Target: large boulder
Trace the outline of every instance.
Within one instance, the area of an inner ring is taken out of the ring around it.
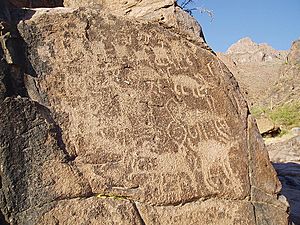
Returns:
[[[118,16],[96,7],[75,9],[66,8],[29,10],[22,11],[25,19],[18,24],[18,29],[27,46],[27,71],[23,78],[29,96],[5,98],[0,107],[0,157],[1,179],[0,192],[2,217],[11,224],[220,224],[267,224],[286,225],[288,221],[287,206],[278,196],[280,185],[254,121],[248,112],[247,106],[231,73],[213,53],[207,50],[200,37],[192,39],[157,23]]]

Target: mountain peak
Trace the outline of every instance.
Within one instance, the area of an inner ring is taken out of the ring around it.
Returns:
[[[250,38],[249,37],[245,37],[230,46],[225,54],[233,56],[234,61],[238,61],[242,63],[255,62],[263,62],[268,61],[281,60],[285,59],[286,55],[287,55],[287,51],[282,51],[276,50],[269,45],[265,43],[259,43],[259,44],[255,42]]]
[[[248,37],[246,37],[239,40],[235,43],[230,46],[227,51],[227,54],[231,54],[246,53],[252,53],[262,48],[270,50],[275,51],[272,47],[267,44],[263,43],[259,44],[255,42],[250,38]]]

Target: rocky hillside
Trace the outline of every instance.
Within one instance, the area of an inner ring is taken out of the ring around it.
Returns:
[[[1,12],[0,125],[0,224],[32,224],[162,224],[195,224],[288,225],[288,205],[284,197],[279,194],[281,186],[252,116],[233,76],[227,68],[206,45],[200,26],[171,0],[109,1],[65,1],[65,8],[36,8],[21,1],[13,7],[2,3]],[[53,6],[51,2],[45,1],[44,7]],[[25,9],[17,8],[21,6],[30,7]]]
[[[274,49],[270,46],[266,44],[257,44],[253,42],[250,38],[245,38],[240,40],[236,43],[229,47],[226,53],[218,53],[218,55],[224,63],[225,63],[235,76],[238,81],[247,100],[250,106],[258,104],[264,99],[268,92],[270,87],[279,81],[282,67],[286,61],[287,51],[278,51]]]
[[[275,50],[266,44],[256,44],[248,38],[244,38],[231,46],[226,53],[218,53],[219,56],[233,73],[238,81],[243,93],[249,103],[251,112],[256,116],[259,121],[263,117],[268,117],[271,121],[267,122],[263,120],[262,128],[262,132],[275,125],[283,126],[286,130],[296,126],[300,126],[300,116],[295,116],[292,121],[279,121],[280,114],[299,114],[300,110],[300,65],[299,61],[300,55],[300,40],[295,41],[289,51],[281,51]]]
[[[300,194],[299,190],[300,186],[300,89],[300,40],[293,42],[290,51],[278,51],[265,44],[257,44],[246,37],[230,47],[226,53],[217,53],[220,57],[232,71],[238,80],[247,99],[250,104],[250,108],[258,123],[261,133],[266,136],[265,142],[272,161],[283,184],[283,189],[282,193],[287,197],[290,203],[292,220],[295,224],[300,224],[299,210],[300,206]],[[280,137],[272,138],[270,137],[278,135]]]
[[[270,46],[266,44],[256,44],[249,38],[245,38],[240,40],[229,48],[226,53],[218,53],[218,55],[233,73],[241,86],[244,94],[247,99],[250,106],[255,105],[259,105],[272,106],[281,105],[287,102],[296,101],[300,99],[300,83],[299,79],[300,69],[300,40],[295,41],[293,42],[290,50],[286,51],[275,50]]]
[[[270,89],[268,94],[264,100],[263,104],[267,104],[269,98],[273,99],[274,104],[281,105],[287,102],[300,101],[300,40],[293,41],[293,43],[284,63],[281,67],[279,72],[280,76],[278,80],[275,83]]]

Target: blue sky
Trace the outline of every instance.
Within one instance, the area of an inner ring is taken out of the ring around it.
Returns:
[[[254,41],[258,43],[268,43],[276,49],[281,50],[289,49],[292,41],[300,38],[300,0],[194,0],[195,4],[190,7],[202,7],[213,11],[214,17],[212,23],[209,15],[195,11],[193,14],[202,26],[208,44],[216,51],[226,51],[229,46],[238,40],[244,37],[249,37]]]

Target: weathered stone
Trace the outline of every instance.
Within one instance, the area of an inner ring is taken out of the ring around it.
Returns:
[[[22,224],[26,221],[30,222],[27,224],[45,224],[50,225],[61,224],[96,225],[101,225],[114,224],[127,225],[131,224],[140,225],[144,225],[138,211],[137,210],[135,204],[127,200],[118,200],[107,198],[100,199],[95,196],[94,197],[84,198],[78,198],[66,200],[59,201],[55,204],[50,205],[36,211],[32,211],[32,216],[29,221],[27,212],[21,214],[18,224]]]
[[[256,224],[263,225],[286,225],[287,223],[288,217],[286,213],[282,209],[275,206],[269,204],[259,203],[254,203],[255,209],[256,220]]]
[[[18,219],[19,214],[29,209],[36,207],[40,207],[55,200],[71,198],[79,196],[86,196],[90,194],[91,190],[88,184],[72,164],[67,161],[67,156],[63,149],[64,147],[60,140],[60,136],[58,128],[50,119],[48,110],[38,104],[25,99],[19,98],[16,99],[8,98],[2,102],[0,109],[0,149],[1,183],[1,190],[4,200],[1,204],[1,210],[8,216],[7,221],[13,222]]]
[[[262,202],[267,209],[263,217],[274,223],[278,221],[286,221],[286,207],[278,203],[278,210],[285,216],[271,218],[273,212],[268,205],[277,203],[276,195],[280,186],[263,145],[259,144],[257,128],[248,116],[247,106],[239,93],[237,85],[227,68],[210,52],[202,48],[201,42],[192,42],[169,30],[151,23],[139,22],[109,15],[98,9],[88,10],[54,9],[52,10],[39,10],[28,20],[21,22],[18,27],[21,34],[28,46],[28,57],[36,77],[32,77],[26,82],[29,95],[41,104],[50,109],[49,115],[63,132],[60,141],[65,148],[60,154],[73,159],[72,163],[66,162],[72,168],[76,168],[79,177],[56,172],[53,177],[69,177],[78,189],[62,185],[59,179],[46,195],[46,201],[41,197],[39,201],[46,205],[49,196],[58,196],[62,199],[99,194],[103,196],[114,196],[129,199],[128,207],[121,203],[123,210],[132,216],[128,224],[134,224],[136,219],[142,217],[142,223],[158,224],[153,221],[187,224],[196,223],[213,224],[255,224],[255,201]],[[35,214],[31,210],[11,215],[20,221],[21,215],[35,218],[43,223],[54,221],[50,215],[57,215],[56,220],[82,224],[80,215],[89,213],[89,206],[85,205],[76,217],[65,220],[71,211],[75,211],[80,207],[81,201],[72,204],[66,200],[65,205],[60,202]],[[104,218],[111,223],[115,217],[96,213],[95,217]],[[257,198],[252,194],[254,186],[262,192]],[[47,169],[42,173],[46,178],[50,176]],[[57,187],[64,188],[62,193],[57,191]],[[57,163],[57,168],[65,164]],[[115,204],[111,210],[118,208]],[[172,218],[173,213],[178,217]],[[88,184],[86,188],[82,184]]]
[[[270,194],[274,194],[279,192],[281,188],[281,185],[277,178],[276,173],[269,159],[269,157],[264,145],[263,139],[259,133],[258,129],[252,116],[248,116],[248,145],[250,157],[250,176],[251,184],[256,188]]]
[[[248,168],[248,158],[246,150],[246,129],[241,125],[245,122],[247,110],[242,100],[230,88],[220,87],[220,82],[233,86],[224,76],[214,77],[220,68],[218,59],[209,52],[165,30],[147,23],[136,23],[95,12],[76,11],[62,15],[58,14],[54,17],[47,13],[21,24],[19,28],[25,40],[30,33],[31,41],[28,46],[32,65],[39,76],[35,80],[40,93],[47,96],[47,101],[41,103],[47,105],[57,116],[57,120],[64,133],[64,139],[70,154],[77,156],[76,163],[90,181],[93,191],[99,193],[109,192],[116,195],[129,196],[142,202],[158,205],[174,204],[196,198],[212,196],[227,197],[234,195],[238,199],[243,199],[249,193]],[[61,23],[52,22],[50,26],[45,21],[51,18]],[[232,160],[238,155],[241,159],[232,165]],[[94,61],[96,66],[82,66]],[[92,18],[87,29],[87,17]],[[55,33],[55,41],[51,37],[49,32]],[[235,108],[243,105],[242,112]],[[228,113],[236,116],[225,118]],[[41,31],[33,34],[32,29]],[[224,98],[227,94],[231,98]],[[62,72],[67,68],[68,72]]]
[[[284,137],[273,140],[269,140],[266,144],[267,144],[267,148],[272,162],[282,163],[287,162],[292,162],[299,163],[300,161],[300,134],[289,134]]]
[[[206,45],[204,36],[200,25],[191,15],[184,11],[177,5],[175,0],[131,0],[127,1],[119,0],[79,0],[81,1],[73,0],[65,0],[64,5],[68,7],[83,7],[100,5],[100,7],[105,9],[114,15],[131,17],[148,21],[155,22],[165,25],[169,28],[175,29],[176,31],[189,36],[189,38],[201,40],[203,46],[210,50],[209,46]]]
[[[40,8],[42,7],[47,8],[63,6],[63,0],[7,0],[11,6],[14,7],[20,8],[24,7],[29,8]]]
[[[269,131],[273,129],[274,129],[275,125],[271,120],[272,119],[265,117],[261,117],[263,118],[256,118],[256,120],[259,131],[261,134]]]
[[[27,10],[26,20],[19,22],[18,29],[27,46],[28,67],[32,68],[25,76],[25,83],[30,100],[26,98],[5,98],[0,107],[1,212],[11,224],[211,224],[237,224],[254,225],[261,221],[271,224],[287,224],[287,206],[276,198],[280,186],[262,143],[255,123],[249,115],[246,103],[239,92],[238,85],[229,71],[212,52],[206,50],[201,39],[182,35],[173,29],[143,20],[139,22],[134,19],[109,14],[96,7],[92,9],[74,9],[66,8]]]
[[[251,224],[255,225],[254,209],[253,205],[249,202],[245,201],[235,201],[217,200],[211,199],[211,200],[188,203],[179,207],[167,206],[158,207],[146,206],[141,204],[137,204],[140,213],[145,223],[153,225],[157,224],[162,225],[166,225],[173,224],[171,225],[190,224],[203,224],[216,225],[233,224],[238,225]]]
[[[130,15],[134,17],[141,17],[150,18],[157,17],[158,15],[157,11],[161,11],[158,13],[162,13],[164,8],[170,10],[173,6],[174,11],[175,4],[175,0],[131,0],[127,1],[117,0],[82,0],[78,1],[74,0],[65,0],[63,4],[67,7],[82,7],[99,5],[110,10],[112,12],[117,13],[120,15]]]
[[[7,74],[8,66],[3,57],[2,49],[0,46],[0,102],[2,102],[6,96],[7,88],[6,90],[5,79],[7,76]]]

